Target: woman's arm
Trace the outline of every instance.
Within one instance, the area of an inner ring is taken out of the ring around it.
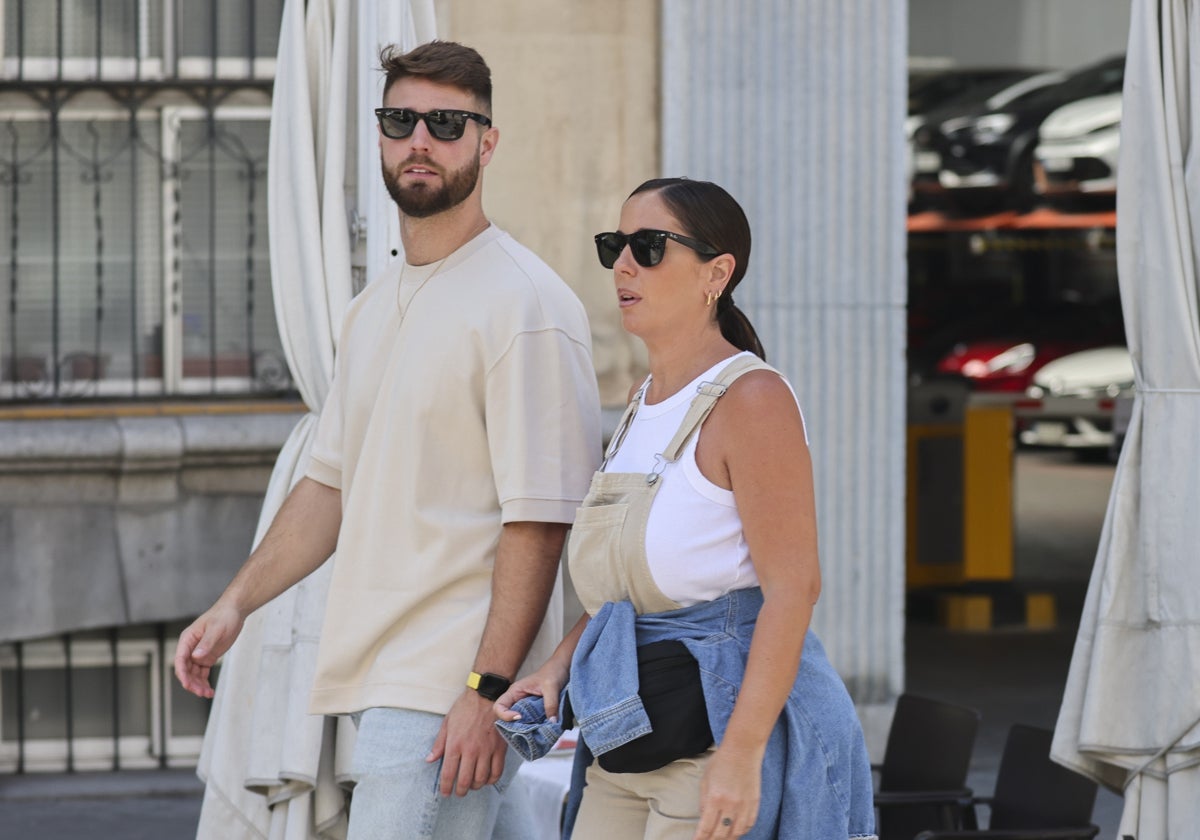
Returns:
[[[559,710],[559,698],[562,687],[568,682],[571,661],[580,638],[589,620],[589,615],[585,612],[559,644],[549,659],[535,672],[513,683],[505,693],[494,702],[493,711],[499,720],[513,721],[519,719],[519,714],[510,708],[519,700],[529,696],[542,696],[547,718],[557,717]]]
[[[733,490],[745,537],[765,600],[752,638],[744,680],[720,747],[714,755],[702,784],[701,822],[696,837],[724,836],[723,818],[733,819],[733,837],[747,832],[756,820],[762,760],[766,744],[794,683],[811,617],[820,589],[812,466],[802,419],[793,394],[784,381],[769,371],[754,371],[738,379],[723,396],[705,424],[697,450],[697,463],[708,480]]]

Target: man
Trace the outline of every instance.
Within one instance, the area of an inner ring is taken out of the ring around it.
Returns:
[[[524,666],[543,662],[561,636],[561,616],[546,616],[566,530],[600,454],[599,406],[586,317],[578,300],[545,263],[490,223],[482,210],[482,171],[495,152],[499,133],[491,124],[491,73],[478,52],[458,44],[432,41],[406,54],[384,50],[384,107],[377,110],[384,181],[399,210],[406,260],[369,285],[347,309],[332,390],[321,416],[306,476],[293,489],[261,543],[216,603],[181,635],[175,669],[184,688],[210,698],[209,671],[238,635],[246,616],[318,567],[337,548],[310,707],[314,714],[353,714],[359,727],[352,768],[356,782],[350,816],[351,839],[490,837],[499,804],[498,789],[516,770],[493,726],[492,702]]]

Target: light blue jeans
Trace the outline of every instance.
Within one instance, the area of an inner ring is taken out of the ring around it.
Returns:
[[[515,778],[522,759],[510,749],[500,781],[462,796],[443,797],[438,790],[441,762],[427,763],[425,759],[442,724],[443,716],[426,712],[388,708],[371,708],[355,716],[358,732],[349,775],[354,784],[350,810],[348,840],[461,840],[472,839],[515,840],[528,836],[530,799],[527,792]]]

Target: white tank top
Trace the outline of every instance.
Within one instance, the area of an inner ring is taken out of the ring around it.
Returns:
[[[696,447],[704,426],[688,441],[675,464],[668,464],[659,456],[677,432],[701,383],[711,380],[738,355],[719,362],[676,393],[653,405],[641,404],[619,449],[604,470],[608,472],[660,473],[660,487],[651,506],[646,533],[646,555],[653,580],[664,595],[685,607],[717,598],[731,591],[758,585],[732,491],[721,488],[704,477],[696,462]]]

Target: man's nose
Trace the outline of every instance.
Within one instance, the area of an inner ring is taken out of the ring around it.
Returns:
[[[433,142],[433,138],[424,119],[418,119],[412,133],[409,138],[411,145],[414,149],[427,149],[432,148]]]

